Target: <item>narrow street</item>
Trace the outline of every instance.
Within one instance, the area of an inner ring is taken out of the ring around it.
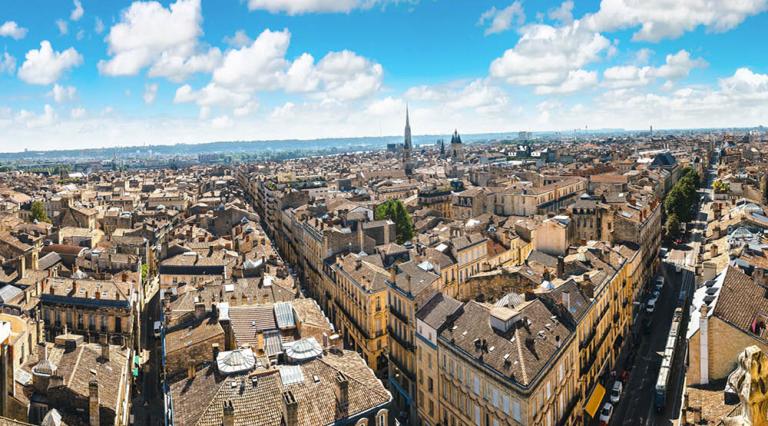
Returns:
[[[650,315],[643,312],[640,317],[652,318],[651,331],[640,330],[640,343],[634,349],[634,358],[629,357],[630,363],[624,367],[631,370],[620,402],[615,405],[611,425],[672,425],[677,420],[681,406],[681,398],[685,374],[686,343],[683,339],[676,349],[677,353],[672,366],[666,405],[663,412],[657,412],[654,402],[655,387],[675,309],[682,304],[684,308],[684,321],[679,332],[685,334],[687,327],[688,296],[695,288],[695,268],[698,262],[698,255],[701,247],[704,243],[707,220],[707,207],[712,199],[711,189],[713,180],[712,169],[708,169],[702,180],[704,187],[698,190],[701,202],[695,219],[689,223],[684,246],[668,247],[669,251],[662,264],[661,271],[665,279],[665,284],[654,313]],[[681,289],[686,289],[686,293],[681,294]],[[642,327],[642,320],[637,326]]]

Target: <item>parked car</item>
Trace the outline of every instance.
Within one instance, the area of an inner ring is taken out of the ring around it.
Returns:
[[[660,292],[661,292],[665,283],[664,277],[662,276],[660,276],[656,278],[655,283],[655,289]]]
[[[646,312],[650,314],[651,314],[655,311],[655,307],[658,299],[657,297],[653,297],[646,302]]]
[[[623,389],[623,385],[621,381],[618,380],[614,382],[614,383],[610,393],[610,401],[614,404],[618,403],[621,397],[621,396]]]
[[[600,423],[603,424],[607,425],[610,421],[613,411],[613,405],[609,402],[605,402],[600,412],[599,419]]]
[[[160,321],[155,321],[153,325],[154,336],[157,338],[159,338],[161,334],[162,322]]]

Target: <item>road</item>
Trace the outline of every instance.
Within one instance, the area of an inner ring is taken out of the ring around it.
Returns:
[[[679,415],[685,372],[685,343],[680,345],[671,370],[669,395],[664,412],[657,413],[654,406],[654,395],[656,382],[674,311],[678,305],[681,288],[685,288],[687,297],[695,288],[695,268],[698,262],[698,255],[700,248],[705,242],[705,231],[708,218],[705,207],[712,201],[712,168],[704,178],[704,187],[699,190],[702,202],[695,220],[690,223],[685,238],[688,244],[670,251],[661,269],[666,281],[661,297],[652,316],[652,330],[648,333],[640,333],[641,339],[625,366],[631,370],[629,380],[624,386],[624,396],[614,408],[611,425],[672,425]],[[687,326],[687,313],[680,332],[685,334]],[[686,314],[688,309],[688,296],[683,304]]]

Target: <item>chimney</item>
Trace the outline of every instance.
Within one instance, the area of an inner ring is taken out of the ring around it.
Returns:
[[[215,361],[216,360],[220,350],[219,344],[217,343],[213,343],[212,346],[212,353],[214,363]]]
[[[38,356],[40,361],[46,360],[48,357],[48,349],[46,344],[43,340],[42,342],[38,343]]]
[[[18,279],[24,279],[26,276],[26,260],[24,256],[23,255],[18,257],[17,262],[17,275]]]
[[[101,345],[101,357],[104,362],[109,361],[110,357],[110,348],[108,343],[102,342]]]
[[[343,418],[347,417],[349,405],[349,384],[348,380],[346,376],[343,372],[339,371],[336,375],[336,384],[335,391],[337,403],[339,418]]]
[[[223,412],[222,426],[234,426],[235,422],[235,417],[234,408],[231,401],[232,400],[224,401]]]
[[[557,271],[556,269],[557,278],[562,278],[564,275],[564,269],[565,265],[564,264],[564,260],[563,256],[558,256],[557,259]]]
[[[97,377],[95,371],[91,369],[92,377],[89,383],[89,408],[90,426],[100,426],[100,420],[99,411],[100,407],[99,396],[99,387]]]
[[[283,394],[284,411],[283,415],[283,419],[285,426],[298,426],[298,403],[295,398],[291,391],[284,391]]]
[[[204,302],[200,301],[199,301],[195,303],[194,308],[194,314],[196,319],[200,319],[204,317],[206,313],[206,307]]]
[[[708,339],[708,306],[706,303],[702,303],[700,310],[700,317],[699,338],[700,346],[699,350],[700,356],[700,384],[705,385],[709,383],[709,364],[708,360],[709,356]]]
[[[187,379],[191,380],[195,378],[196,374],[196,367],[194,361],[190,359],[187,363]]]

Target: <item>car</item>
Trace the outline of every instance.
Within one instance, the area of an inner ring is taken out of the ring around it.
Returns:
[[[646,312],[650,314],[652,314],[655,310],[655,308],[658,298],[654,297],[652,298],[646,302]]]
[[[601,424],[608,424],[610,421],[613,411],[613,406],[614,405],[609,402],[605,402],[600,411],[599,420]]]
[[[664,287],[665,281],[663,276],[660,276],[656,278],[655,283],[655,289],[660,292],[663,288]]]
[[[621,381],[618,380],[614,382],[614,383],[610,393],[610,401],[614,404],[618,403],[621,397],[621,396],[623,389],[623,385]]]
[[[162,322],[160,321],[155,321],[153,325],[154,336],[157,338],[159,338],[161,334],[162,324]]]

